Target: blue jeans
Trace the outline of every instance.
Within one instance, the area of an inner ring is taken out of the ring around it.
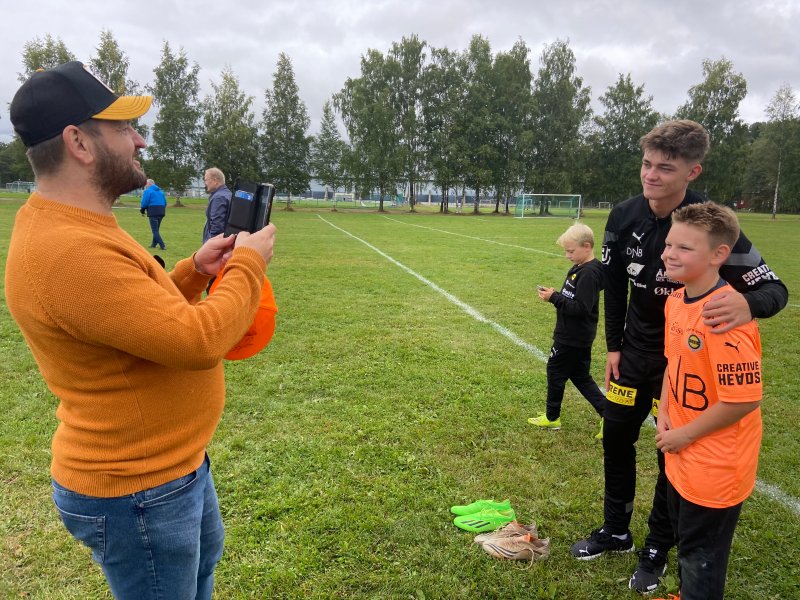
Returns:
[[[161,247],[161,249],[165,249],[165,244],[160,234],[160,224],[163,218],[163,214],[158,216],[149,216],[149,221],[151,228],[152,234],[152,238],[151,247],[155,247],[157,245]]]
[[[122,497],[102,498],[83,495],[70,491],[53,481],[53,498],[63,523],[73,536],[91,549],[93,559],[101,566],[115,598],[137,600],[181,600],[210,599],[212,595],[214,570],[223,552],[224,530],[208,456],[197,471],[163,485]]]

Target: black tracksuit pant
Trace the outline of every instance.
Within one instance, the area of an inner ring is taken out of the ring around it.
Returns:
[[[604,514],[604,528],[614,534],[623,534],[628,531],[632,515],[636,484],[636,447],[642,424],[653,409],[654,403],[660,396],[666,360],[663,356],[648,356],[623,350],[619,368],[620,378],[612,381],[606,396],[604,434],[603,438],[605,483]],[[659,470],[650,515],[648,521],[649,532],[644,547],[654,547],[665,553],[676,543],[669,517],[667,499],[667,480],[664,470],[664,456],[657,450]]]
[[[581,348],[569,346],[554,342],[552,346],[546,368],[548,385],[546,408],[546,417],[552,422],[560,417],[561,408],[567,380],[571,380],[580,393],[590,402],[598,414],[602,417],[606,398],[590,375],[591,354],[591,346]]]

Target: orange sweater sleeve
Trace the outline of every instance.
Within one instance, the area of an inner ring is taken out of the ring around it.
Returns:
[[[113,215],[100,215],[54,202],[34,194],[16,215],[5,272],[7,306],[25,337],[47,385],[60,402],[56,411],[59,424],[53,438],[52,477],[75,492],[104,497],[118,496],[153,487],[189,473],[200,465],[224,407],[225,387],[222,357],[246,332],[256,312],[264,276],[265,262],[254,249],[234,249],[225,277],[213,298],[198,299],[209,278],[195,271],[191,259],[179,262],[171,273],[165,272],[145,249],[119,227]]]

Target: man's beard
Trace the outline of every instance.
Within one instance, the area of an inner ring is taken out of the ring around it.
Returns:
[[[108,201],[109,206],[113,205],[120,195],[142,187],[146,182],[146,175],[133,164],[131,160],[112,154],[104,143],[98,139],[95,168],[92,177],[92,182],[103,198]]]

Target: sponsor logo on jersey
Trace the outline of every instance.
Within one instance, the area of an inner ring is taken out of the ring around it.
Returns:
[[[761,365],[760,361],[746,361],[748,362],[728,363],[720,363],[716,365],[717,375],[719,384],[723,386],[732,386],[751,385],[761,383]]]
[[[631,247],[627,247],[626,250],[626,254],[629,256],[633,257],[640,258],[643,256],[643,252],[642,248],[637,247],[635,248]]]
[[[609,387],[606,393],[606,398],[611,402],[626,406],[634,406],[636,398],[637,389],[618,385],[612,382],[609,382]]]
[[[632,277],[637,277],[644,267],[644,265],[637,263],[630,263],[627,268],[627,273]]]
[[[640,234],[635,234],[637,233],[633,232],[631,234],[637,241],[637,242],[641,243],[642,239],[643,238],[645,234],[644,233]]]
[[[761,265],[744,274],[742,278],[747,284],[751,286],[762,280],[778,280],[778,278],[767,265]]]
[[[695,351],[699,350],[702,346],[702,340],[695,334],[690,334],[687,339],[687,344],[689,348]]]
[[[601,262],[606,265],[610,264],[611,260],[611,256],[610,249],[606,244],[602,248],[602,253]]]
[[[656,287],[658,288],[654,288],[654,294],[660,296],[668,296],[674,291],[672,288],[662,287]]]
[[[738,347],[741,342],[739,342],[736,344],[731,343],[726,341],[724,344],[724,346],[733,348],[738,353],[739,353],[739,349]]]
[[[672,283],[678,286],[684,285],[683,284],[672,279],[668,276],[665,269],[661,268],[660,267],[656,275],[656,282],[667,282]]]

